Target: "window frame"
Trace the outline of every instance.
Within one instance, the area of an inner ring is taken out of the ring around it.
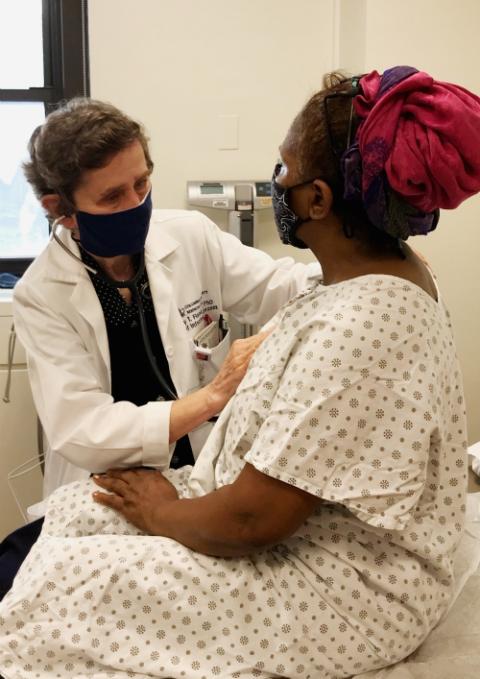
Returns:
[[[40,87],[32,87],[25,89],[0,89],[0,102],[40,102],[44,104],[46,116],[63,101],[76,96],[90,96],[88,34],[88,0],[42,0],[42,18],[44,73],[44,85]],[[0,271],[12,273],[20,277],[34,258],[4,258],[0,257]]]

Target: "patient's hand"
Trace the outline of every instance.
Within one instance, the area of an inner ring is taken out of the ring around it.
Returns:
[[[151,534],[155,534],[155,513],[161,512],[162,506],[178,499],[178,495],[174,486],[159,471],[143,469],[133,469],[129,470],[111,470],[102,475],[93,475],[94,482],[109,493],[105,493],[97,491],[93,493],[93,498],[96,502],[115,509],[133,524],[145,532]]]

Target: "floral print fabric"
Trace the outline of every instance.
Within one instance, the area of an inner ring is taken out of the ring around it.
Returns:
[[[12,589],[0,606],[0,659],[5,679],[146,676],[195,679],[263,677],[346,677],[400,660],[417,648],[448,606],[452,588],[452,559],[462,531],[466,490],[466,430],[461,377],[446,310],[418,287],[394,276],[366,276],[326,287],[319,285],[296,297],[275,316],[275,329],[253,358],[248,373],[214,429],[194,467],[166,472],[183,497],[191,497],[233,482],[246,462],[268,475],[320,497],[319,509],[285,542],[242,558],[217,558],[196,553],[170,539],[142,535],[121,517],[91,501],[91,481],[60,487],[51,498],[43,534],[22,567]]]

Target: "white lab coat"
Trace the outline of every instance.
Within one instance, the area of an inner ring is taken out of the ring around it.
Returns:
[[[171,402],[151,402],[139,407],[129,402],[112,402],[109,351],[105,321],[100,303],[85,267],[70,256],[52,240],[23,276],[14,291],[14,316],[17,333],[26,350],[33,398],[48,442],[45,470],[44,491],[45,497],[58,486],[110,468],[143,465],[161,468],[168,467],[173,448],[169,443],[169,425]],[[198,324],[205,313],[216,319],[222,311],[232,313],[241,323],[264,324],[280,306],[319,273],[318,265],[295,264],[291,257],[273,261],[266,253],[245,246],[235,237],[222,231],[199,212],[156,210],[153,214],[146,245],[145,257],[155,311],[173,382],[180,397],[192,392],[211,379],[223,361],[229,348],[228,336],[215,348],[209,362],[201,361],[195,355],[193,338],[200,328]],[[190,433],[193,452],[197,456],[211,428],[208,422]],[[64,229],[59,237],[79,257],[78,246]]]

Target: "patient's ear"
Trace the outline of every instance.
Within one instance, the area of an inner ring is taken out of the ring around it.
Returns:
[[[42,206],[49,216],[53,218],[53,219],[62,218],[60,223],[66,228],[72,230],[76,228],[77,226],[76,220],[74,215],[66,216],[61,209],[61,198],[59,194],[46,194],[41,197],[40,201]]]
[[[321,220],[328,216],[331,211],[333,203],[333,194],[328,184],[320,179],[316,179],[311,183],[313,184],[314,194],[310,205],[309,214],[311,219],[316,220]]]

